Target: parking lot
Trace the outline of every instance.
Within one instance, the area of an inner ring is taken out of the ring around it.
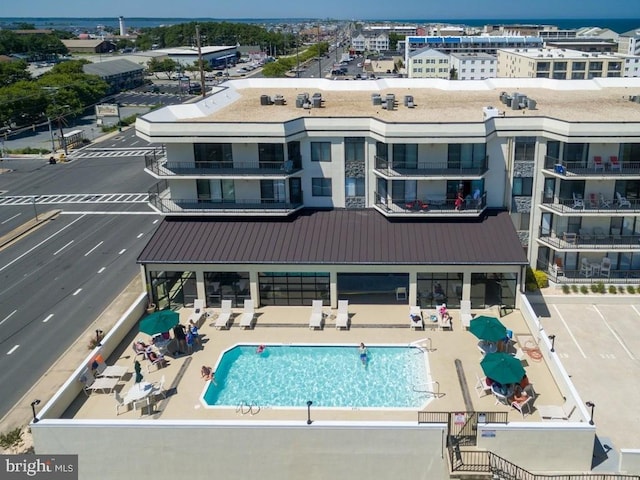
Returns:
[[[572,379],[584,402],[593,402],[594,419],[598,435],[602,443],[616,449],[625,448],[640,448],[640,439],[637,433],[640,429],[640,413],[634,403],[640,396],[640,382],[636,381],[640,374],[640,331],[638,327],[640,320],[639,296],[628,296],[628,302],[622,303],[620,297],[616,299],[617,304],[608,304],[606,297],[579,298],[572,304],[553,304],[551,299],[545,307],[536,306],[545,330],[550,335],[555,335],[554,343],[556,352]]]

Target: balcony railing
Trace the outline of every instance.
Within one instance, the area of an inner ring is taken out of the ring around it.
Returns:
[[[640,252],[640,235],[623,235],[601,234],[580,234],[567,232],[557,233],[553,231],[549,233],[540,233],[538,239],[553,248],[559,250],[563,249],[572,250],[578,249],[591,250],[605,250],[638,249]]]
[[[241,199],[233,201],[218,200],[170,199],[162,198],[156,194],[150,193],[150,204],[162,213],[172,214],[269,214],[288,215],[303,207],[302,203],[283,202],[270,199]]]
[[[544,169],[565,176],[617,176],[635,176],[640,175],[640,162],[634,161],[619,161],[620,167],[613,169],[607,158],[603,158],[603,162],[601,166],[596,166],[592,159],[587,161],[564,161],[551,156],[545,156]]]
[[[640,284],[640,270],[611,270],[608,276],[600,274],[594,274],[587,276],[579,269],[556,269],[541,261],[537,262],[537,269],[545,272],[551,281],[562,284],[587,284],[603,282],[609,284],[613,283],[618,284]]]
[[[153,155],[145,155],[145,165],[147,169],[160,176],[182,176],[186,175],[205,176],[223,176],[246,175],[269,176],[280,176],[294,174],[302,170],[300,163],[289,160],[284,162],[280,161],[247,162],[233,161],[210,162],[194,161],[189,162],[173,161],[169,161],[164,157],[160,157]]]
[[[378,192],[374,192],[374,204],[385,213],[392,216],[423,216],[463,215],[462,214],[477,216],[486,208],[486,192],[478,199],[467,197],[460,207],[456,208],[456,201],[451,199],[436,197],[412,200],[413,201],[399,200],[391,200],[386,196],[382,196]]]
[[[587,195],[587,198],[580,198],[578,202],[572,198],[560,198],[556,199],[542,191],[541,196],[543,206],[559,213],[609,214],[616,213],[636,213],[633,211],[640,211],[640,199],[626,199],[626,196],[620,204],[617,198],[609,198],[595,194],[595,196]]]
[[[401,162],[389,160],[385,157],[375,156],[375,169],[380,172],[390,176],[440,176],[444,177],[451,176],[482,176],[488,171],[488,157],[474,161],[472,165],[460,162],[436,162],[420,161],[416,163]]]

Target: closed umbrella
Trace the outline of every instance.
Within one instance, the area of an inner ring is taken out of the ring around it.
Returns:
[[[475,318],[470,321],[469,331],[477,337],[482,340],[497,342],[504,339],[507,335],[505,326],[495,317],[481,315]]]
[[[504,385],[516,383],[520,382],[526,373],[522,365],[520,360],[506,353],[499,352],[497,353],[488,353],[483,359],[480,364],[485,375],[489,378]]]
[[[140,332],[150,335],[154,335],[159,333],[166,332],[179,323],[179,314],[171,310],[163,310],[152,313],[141,320],[139,327]]]
[[[143,376],[141,372],[141,367],[140,363],[136,360],[135,359],[134,366],[135,374],[135,378],[134,383],[138,383],[142,382]]]

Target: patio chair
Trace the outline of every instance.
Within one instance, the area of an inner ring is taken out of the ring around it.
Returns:
[[[239,325],[243,328],[251,328],[253,321],[255,313],[253,301],[248,299],[244,301],[244,307],[242,315],[241,314]]]
[[[592,236],[590,231],[586,228],[580,228],[579,231],[580,239],[582,243],[591,241],[592,240]]]
[[[588,259],[583,257],[581,260],[581,263],[580,276],[588,277],[587,278],[592,276],[592,268],[588,260]]]
[[[477,380],[475,385],[475,389],[478,399],[488,395],[492,392],[490,385],[488,385],[486,380],[486,376],[479,376],[476,372],[476,378]]]
[[[504,405],[509,405],[509,401],[507,396],[499,392],[498,392],[492,385],[491,390],[495,398],[495,405],[503,404]]]
[[[461,322],[463,329],[468,330],[470,326],[470,322],[472,318],[470,300],[460,300],[460,310]]]
[[[631,204],[627,198],[623,196],[618,192],[615,193],[617,199],[618,207],[631,207]]]
[[[600,276],[609,278],[610,277],[611,265],[611,259],[607,257],[604,257],[601,262],[600,269]]]
[[[523,418],[525,417],[525,410],[528,414],[532,414],[532,404],[534,400],[534,395],[528,395],[526,399],[522,402],[512,401],[511,406],[522,414]]]
[[[423,318],[420,306],[410,306],[409,314],[410,324],[410,328],[419,329],[417,328],[424,329],[424,325]]]
[[[164,398],[166,399],[167,392],[165,388],[165,375],[162,375],[161,380],[156,383],[152,383],[153,395],[160,395]]]
[[[598,240],[599,241],[606,240],[607,235],[605,234],[604,230],[600,227],[594,227],[593,230],[594,235],[597,241]]]
[[[205,299],[196,299],[194,302],[194,307],[193,311],[190,316],[187,323],[190,323],[192,320],[199,328],[201,322],[205,315]]]
[[[396,300],[398,301],[403,300],[407,300],[407,291],[406,287],[397,287],[395,291],[396,291]]]
[[[338,309],[336,317],[336,329],[342,329],[340,328],[348,329],[349,327],[348,302],[348,300],[338,300]]]
[[[147,354],[146,358],[150,361],[147,364],[147,370],[149,374],[151,371],[151,367],[156,366],[157,366],[157,370],[158,368],[166,366],[166,361],[163,354],[158,354],[153,361]]]
[[[583,199],[581,195],[579,194],[573,193],[572,195],[573,199],[573,203],[572,208],[575,209],[584,209],[585,207]]]
[[[594,171],[600,171],[604,172],[605,169],[603,161],[601,156],[594,156],[593,160],[594,164]]]
[[[610,201],[609,201],[605,199],[603,194],[599,192],[599,196],[600,208],[610,208]]]
[[[619,161],[618,157],[616,156],[610,156],[609,160],[610,162],[610,170],[612,171],[616,170],[620,172],[621,172],[622,168],[622,165]]]
[[[132,343],[132,348],[134,352],[134,361],[139,356],[140,356],[144,359],[146,356],[144,347],[138,345],[141,345],[136,341]]]
[[[117,390],[114,390],[114,398],[116,402],[116,414],[119,415],[120,408],[126,407],[127,412],[129,408],[129,404],[124,402],[124,399],[122,398]]]
[[[95,381],[95,377],[89,369],[84,369],[78,379],[79,383],[80,381],[83,385],[83,390],[86,395],[89,396],[91,392],[91,386]]]
[[[232,304],[231,300],[222,300],[221,305],[221,310],[216,320],[215,325],[215,329],[229,328],[229,324],[231,317],[232,312],[231,309],[231,304]]]
[[[322,300],[313,300],[312,305],[312,310],[311,315],[309,321],[309,329],[322,329],[323,314],[322,309]]]

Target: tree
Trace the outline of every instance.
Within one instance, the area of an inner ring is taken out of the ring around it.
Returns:
[[[158,77],[158,73],[165,73],[168,79],[170,79],[172,74],[176,71],[178,71],[180,66],[177,62],[173,60],[168,58],[162,60],[158,60],[155,58],[153,58],[147,63],[149,72],[154,73],[157,79]]]
[[[4,62],[0,63],[0,86],[8,86],[21,80],[31,80],[31,75],[27,69],[27,63],[23,60],[19,61]]]
[[[449,75],[449,79],[452,80],[457,80],[458,78],[458,73],[456,68],[454,67],[453,66],[450,70]]]
[[[397,45],[399,40],[403,40],[405,37],[400,35],[395,32],[390,32],[388,36],[389,36],[389,49],[392,50],[397,50]]]

